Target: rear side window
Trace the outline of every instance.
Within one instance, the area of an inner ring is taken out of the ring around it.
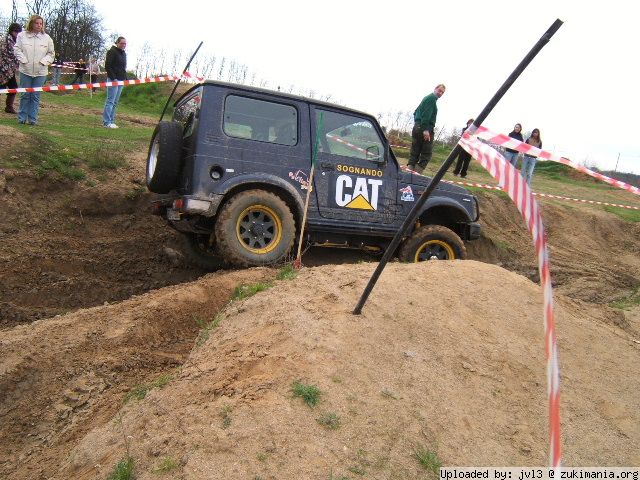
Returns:
[[[292,146],[298,143],[298,130],[297,111],[293,106],[239,96],[229,95],[225,101],[224,123],[223,127],[225,134],[232,137]]]
[[[198,89],[189,97],[176,106],[173,117],[174,120],[180,122],[183,126],[184,136],[186,137],[192,134],[194,127],[194,123],[197,118],[201,103],[201,89]]]

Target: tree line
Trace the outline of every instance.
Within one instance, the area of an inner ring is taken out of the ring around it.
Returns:
[[[30,16],[36,14],[44,18],[47,32],[51,37],[55,45],[55,49],[63,60],[76,61],[82,59],[86,60],[91,56],[98,58],[103,52],[106,44],[105,31],[102,18],[96,11],[94,6],[85,0],[12,0],[11,11],[6,15],[3,11],[0,20],[0,24],[3,34],[7,31],[9,24],[16,21],[25,27]]]

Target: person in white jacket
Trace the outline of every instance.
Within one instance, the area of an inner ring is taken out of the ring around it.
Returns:
[[[19,88],[42,87],[47,79],[48,67],[54,60],[54,45],[52,39],[44,30],[45,24],[43,18],[38,15],[31,15],[26,30],[19,33],[15,43],[14,51],[19,63],[19,71],[20,75]],[[40,97],[41,92],[37,92],[23,93],[21,97],[18,118],[19,124],[37,125]]]

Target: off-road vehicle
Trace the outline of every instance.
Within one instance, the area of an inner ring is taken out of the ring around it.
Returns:
[[[356,248],[379,252],[385,249],[430,179],[400,166],[381,127],[373,116],[334,104],[260,88],[208,80],[191,88],[176,101],[172,121],[159,121],[153,134],[147,160],[147,185],[150,191],[161,194],[153,203],[154,213],[162,215],[172,227],[184,234],[188,255],[202,267],[214,268],[221,263],[248,266],[269,264],[289,258],[301,227],[307,190],[312,187],[303,241],[304,245]],[[463,188],[442,182],[426,202],[417,222],[396,252],[401,260],[413,262],[434,259],[464,259],[466,255],[464,240],[475,240],[480,234],[478,201]],[[314,157],[315,161],[313,185],[308,182]]]

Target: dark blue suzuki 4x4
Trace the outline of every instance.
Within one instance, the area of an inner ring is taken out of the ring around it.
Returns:
[[[379,124],[373,116],[340,106],[311,99],[253,87],[212,81],[207,81],[190,89],[176,102],[172,121],[161,121],[154,131],[147,158],[147,185],[150,191],[160,194],[153,204],[154,212],[164,217],[172,227],[184,234],[186,252],[193,261],[205,268],[215,268],[222,263],[245,266],[270,264],[288,259],[300,231],[307,189],[312,188],[303,241],[305,245],[352,248],[382,253],[431,179],[400,167]],[[480,234],[478,201],[464,188],[441,182],[426,203],[413,229],[396,252],[400,260],[412,262],[436,259],[465,259],[465,241],[477,239]],[[309,183],[315,139],[319,139],[313,185]]]

